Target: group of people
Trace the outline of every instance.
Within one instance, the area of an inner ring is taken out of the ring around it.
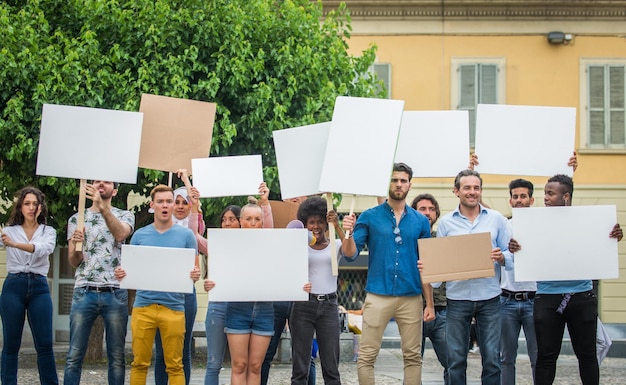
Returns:
[[[515,384],[515,366],[520,328],[524,328],[535,384],[553,384],[565,325],[569,331],[574,351],[578,359],[581,381],[585,384],[599,384],[599,369],[596,353],[597,300],[590,280],[564,281],[518,282],[514,281],[514,253],[522,248],[511,236],[511,223],[501,214],[482,203],[482,178],[472,167],[459,173],[455,178],[453,192],[459,199],[458,207],[441,218],[436,233],[431,229],[440,216],[439,204],[431,194],[418,195],[409,207],[405,200],[411,188],[412,169],[407,165],[397,162],[394,166],[388,197],[376,207],[364,211],[357,220],[354,215],[343,217],[344,230],[353,236],[343,242],[341,252],[350,260],[354,260],[365,246],[370,251],[365,303],[363,307],[363,328],[357,366],[360,384],[374,384],[374,366],[385,327],[391,318],[395,318],[401,335],[405,383],[420,383],[424,338],[430,338],[437,357],[444,370],[444,384],[466,384],[467,350],[471,324],[475,320],[483,367],[481,378],[483,384]],[[494,266],[494,277],[452,281],[441,284],[424,285],[421,281],[421,271],[428,269],[419,258],[417,239],[490,232],[492,247],[491,256]],[[573,183],[571,176],[556,175],[549,179],[544,189],[545,206],[570,206],[572,201]],[[512,207],[530,207],[533,202],[533,185],[529,180],[517,179],[509,183],[510,203]],[[607,236],[620,241],[624,234],[617,223]],[[575,154],[568,163],[575,168],[577,164]]]
[[[524,328],[535,384],[552,384],[564,329],[567,324],[583,384],[599,384],[599,372],[596,351],[597,300],[590,280],[566,281],[520,282],[514,281],[514,254],[523,247],[511,236],[511,224],[503,215],[482,203],[482,177],[472,169],[461,171],[455,178],[453,191],[460,201],[453,211],[442,217],[437,200],[430,193],[417,196],[409,206],[405,200],[411,188],[412,169],[406,164],[395,163],[387,200],[357,216],[345,215],[342,228],[336,215],[319,196],[306,199],[301,202],[296,217],[312,235],[313,243],[309,245],[309,281],[302,286],[309,294],[309,300],[291,303],[253,302],[209,302],[206,318],[207,354],[205,385],[217,385],[227,340],[231,358],[233,385],[267,383],[267,373],[279,335],[287,317],[292,337],[292,384],[307,384],[310,379],[311,355],[316,339],[325,384],[340,384],[339,361],[339,315],[336,290],[338,278],[332,274],[330,257],[354,260],[365,247],[370,251],[362,334],[357,361],[359,384],[374,384],[374,367],[387,323],[394,317],[401,334],[405,384],[420,384],[425,337],[430,338],[439,361],[443,367],[445,384],[466,384],[467,351],[471,322],[475,319],[483,366],[482,384],[514,384],[517,344],[520,328]],[[125,345],[128,315],[128,291],[119,287],[126,274],[121,257],[121,246],[132,233],[130,244],[194,249],[197,259],[188,276],[194,282],[200,279],[198,253],[208,253],[198,191],[189,184],[185,169],[178,171],[187,186],[176,190],[161,184],[152,189],[150,206],[155,222],[134,232],[134,214],[110,205],[118,186],[114,182],[96,181],[85,186],[86,197],[93,203],[84,213],[84,227],[79,227],[78,212],[68,220],[69,261],[76,269],[76,279],[70,314],[70,344],[64,371],[64,384],[78,384],[91,329],[98,315],[105,321],[109,384],[123,384],[125,375]],[[4,338],[1,383],[17,384],[18,353],[26,314],[33,334],[42,384],[58,384],[52,344],[52,303],[46,278],[51,254],[56,244],[56,231],[45,223],[48,212],[44,195],[35,187],[26,187],[17,193],[7,226],[3,229],[0,244],[7,249],[7,275],[0,299]],[[197,308],[195,292],[189,294],[138,290],[133,304],[131,325],[133,358],[130,375],[130,384],[145,384],[156,341],[155,378],[156,384],[189,384],[191,360],[191,335]],[[430,285],[421,281],[421,271],[429,269],[419,260],[418,238],[490,232],[495,277],[462,280]],[[228,206],[220,216],[221,228],[272,228],[273,221],[267,185],[261,183],[258,202],[252,198],[246,206]],[[573,181],[566,175],[555,175],[544,187],[545,206],[568,206],[572,203]],[[517,178],[509,184],[510,204],[514,207],[529,207],[534,203],[532,182]],[[333,251],[326,231],[333,225],[340,237]],[[621,240],[624,235],[618,223],[607,236]],[[218,283],[204,279],[204,290],[209,291]],[[436,233],[432,226],[439,220]]]
[[[207,254],[207,240],[203,235],[205,226],[200,209],[199,192],[190,185],[185,169],[177,172],[187,186],[174,190],[165,184],[152,188],[149,206],[154,219],[152,224],[134,231],[134,215],[129,211],[113,207],[110,202],[117,193],[118,184],[106,181],[94,181],[84,187],[86,197],[93,203],[84,213],[84,226],[79,226],[78,212],[68,220],[68,260],[75,269],[75,285],[70,313],[70,340],[63,378],[64,385],[79,384],[90,333],[96,318],[100,315],[104,320],[109,384],[123,384],[125,379],[125,344],[129,311],[127,290],[119,287],[126,274],[121,257],[121,246],[129,236],[131,245],[194,249],[196,260],[188,275],[194,283],[200,278],[199,252]],[[45,224],[48,213],[44,194],[35,187],[26,187],[17,193],[7,227],[3,231],[0,245],[7,249],[7,276],[0,299],[4,338],[2,354],[2,384],[17,384],[18,356],[26,314],[30,324],[37,353],[41,384],[59,384],[52,345],[52,302],[46,276],[49,269],[49,257],[56,245],[56,230]],[[314,240],[309,246],[309,282],[303,283],[303,289],[309,293],[309,301],[290,304],[288,318],[292,336],[293,384],[309,384],[312,351],[319,348],[323,376],[327,384],[341,384],[338,366],[340,328],[336,289],[337,277],[332,274],[330,260],[330,242],[326,234],[329,223],[342,235],[337,213],[327,210],[325,199],[313,196],[299,205],[298,218],[311,233]],[[137,290],[132,309],[131,326],[133,359],[130,372],[130,384],[145,384],[155,346],[154,375],[156,384],[189,384],[191,369],[191,340],[197,306],[195,288],[190,294],[157,291]],[[231,359],[231,384],[260,384],[262,367],[264,372],[263,384],[267,383],[267,374],[275,349],[270,353],[268,347],[275,333],[275,311],[273,302],[219,302],[209,301],[205,324],[208,350],[205,385],[217,384],[227,340]],[[273,221],[267,185],[261,182],[258,201],[250,196],[248,204],[242,207],[230,205],[221,213],[221,228],[273,228]],[[208,292],[217,284],[207,278],[203,288]],[[331,254],[339,258],[338,250]]]

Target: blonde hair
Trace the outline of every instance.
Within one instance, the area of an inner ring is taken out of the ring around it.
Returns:
[[[154,197],[156,193],[163,192],[171,192],[173,196],[173,189],[169,186],[163,184],[159,184],[152,189],[150,195],[152,200],[154,200]]]

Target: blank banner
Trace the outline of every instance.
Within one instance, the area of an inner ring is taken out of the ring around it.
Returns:
[[[196,253],[194,249],[128,245],[124,244],[122,248],[122,266],[127,274],[125,278],[120,281],[120,288],[143,290],[169,292],[192,293],[194,285],[190,275],[194,267]]]
[[[260,155],[250,155],[246,156],[238,156],[216,157],[196,159],[192,159],[192,166],[193,184],[198,190],[201,197],[216,197],[239,196],[257,195],[259,186],[263,182],[262,159]]]
[[[306,229],[207,229],[207,244],[209,259],[209,279],[215,281],[215,286],[209,294],[210,301],[299,301],[308,300],[308,294],[302,290],[304,285],[308,280],[308,234]]]
[[[514,254],[515,274],[515,281],[580,280],[618,278],[619,273],[617,240],[608,236],[616,222],[616,206],[607,206],[574,206],[531,208],[513,208],[512,213],[513,238],[520,244],[521,250]]]

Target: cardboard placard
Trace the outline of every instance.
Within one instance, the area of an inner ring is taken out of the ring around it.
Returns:
[[[143,113],[61,105],[43,104],[36,174],[66,178],[100,180],[134,184],[137,180],[137,173],[143,117]]]
[[[299,203],[290,202],[276,201],[270,200],[269,202],[272,210],[272,214],[274,223],[274,228],[286,228],[287,224],[291,221],[297,219],[297,212],[299,207]]]
[[[126,273],[126,277],[120,281],[120,287],[128,289],[145,290],[169,292],[192,293],[194,285],[189,273],[194,269],[196,253],[194,249],[130,245],[124,244],[122,248],[122,266]]]
[[[491,277],[495,276],[494,264],[491,258],[492,245],[490,232],[432,238],[424,238],[418,239],[418,246],[420,258],[423,262],[423,271],[421,275],[422,281],[426,283],[451,281]]]
[[[170,172],[174,172],[181,167],[191,171],[191,159],[209,156],[216,111],[216,104],[207,102],[147,94],[142,94],[140,109],[144,114],[143,130],[141,140],[141,151],[139,161],[139,167]]]

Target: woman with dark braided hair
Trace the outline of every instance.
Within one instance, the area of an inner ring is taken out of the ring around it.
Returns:
[[[7,259],[6,264],[8,274],[5,280],[0,298],[0,314],[2,318],[4,344],[1,359],[1,380],[3,385],[12,385],[17,384],[18,357],[26,313],[36,349],[40,381],[43,385],[58,384],[57,374],[53,349],[52,318],[52,301],[46,277],[50,266],[49,255],[53,253],[56,243],[56,230],[46,224],[47,208],[44,194],[35,187],[25,187],[16,193],[13,206],[7,226],[2,231],[0,245],[6,248]]]

